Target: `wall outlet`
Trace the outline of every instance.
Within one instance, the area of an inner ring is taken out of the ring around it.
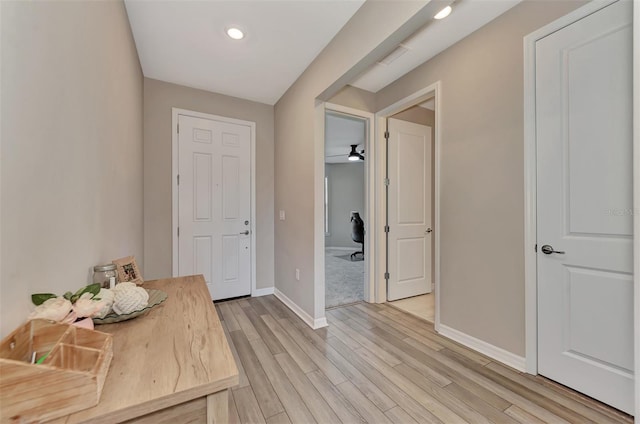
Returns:
[[[284,210],[280,210],[279,213],[279,219],[282,221],[286,220],[285,219],[285,212]]]
[[[295,277],[297,281],[300,281],[300,270],[296,268],[295,271]]]

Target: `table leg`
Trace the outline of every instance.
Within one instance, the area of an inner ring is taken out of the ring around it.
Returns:
[[[229,420],[228,415],[228,389],[218,392],[207,396],[207,424],[228,423]]]

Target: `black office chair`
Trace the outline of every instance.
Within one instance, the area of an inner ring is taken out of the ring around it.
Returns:
[[[362,244],[362,251],[357,251],[351,254],[351,260],[353,261],[359,254],[362,255],[362,259],[364,259],[364,223],[359,214],[359,213],[355,211],[351,213],[351,222],[352,228],[351,233],[352,239],[354,242]]]

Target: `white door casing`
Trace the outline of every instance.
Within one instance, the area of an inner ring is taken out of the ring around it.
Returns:
[[[388,143],[388,176],[389,180],[388,203],[388,268],[389,276],[387,297],[390,301],[431,292],[432,283],[431,278],[431,238],[433,233],[431,218],[431,179],[432,153],[431,127],[389,118],[388,123],[389,138]]]
[[[538,369],[539,373],[626,412],[633,413],[634,402],[633,309],[633,239],[632,90],[632,25],[631,2],[619,1],[536,42],[535,54],[536,76],[537,222]],[[563,253],[542,253],[545,245]]]
[[[250,295],[252,286],[251,187],[251,150],[252,126],[237,123],[178,114],[178,172],[179,176],[178,195],[178,266],[177,275],[203,274],[213,300]]]

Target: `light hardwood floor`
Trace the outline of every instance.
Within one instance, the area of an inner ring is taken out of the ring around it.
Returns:
[[[454,423],[632,423],[630,417],[540,377],[522,374],[436,334],[431,324],[389,306],[361,303],[327,311],[329,327],[313,331],[273,295],[225,302],[216,304],[240,371],[240,382],[229,394],[229,416],[232,423]]]
[[[431,323],[435,323],[435,293],[431,293],[394,301],[388,303],[389,305],[399,309],[412,315],[414,315]]]

